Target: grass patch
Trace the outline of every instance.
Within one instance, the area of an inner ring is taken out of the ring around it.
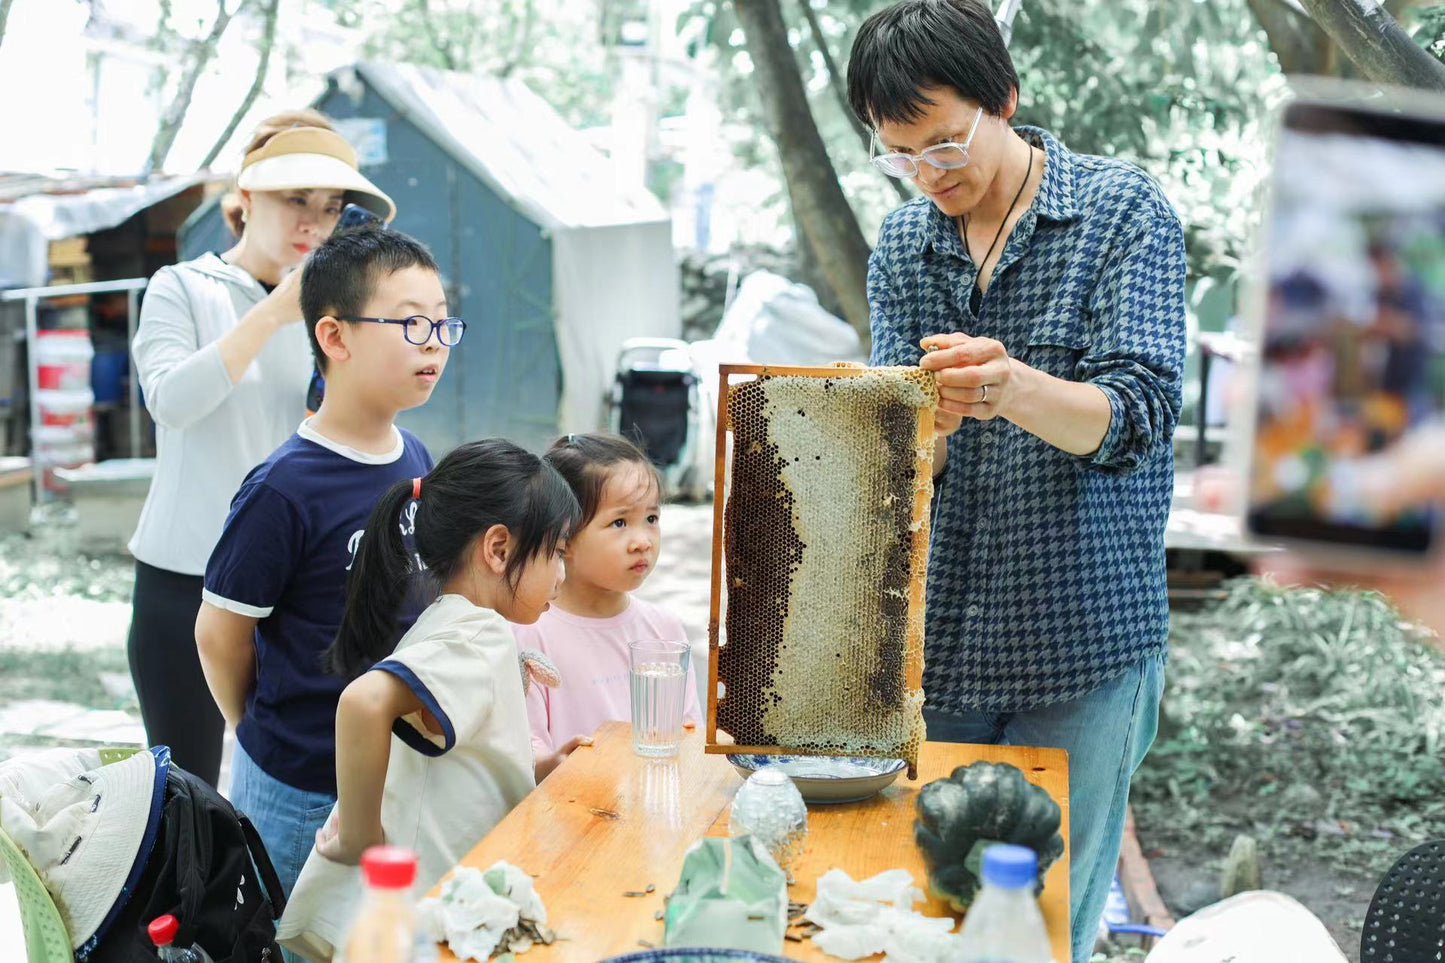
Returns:
[[[1378,879],[1399,854],[1445,828],[1445,771],[1441,754],[1445,731],[1445,657],[1432,634],[1406,621],[1379,595],[1361,591],[1282,588],[1256,578],[1233,581],[1226,600],[1199,612],[1175,614],[1158,741],[1133,781],[1133,800],[1140,825],[1153,842],[1223,855],[1236,832],[1255,834],[1265,863],[1328,852],[1333,865]]]

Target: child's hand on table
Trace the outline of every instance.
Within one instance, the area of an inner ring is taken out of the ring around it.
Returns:
[[[593,745],[593,738],[586,736],[577,736],[568,741],[554,753],[537,760],[534,765],[535,781],[539,784],[553,771],[575,750],[580,747]]]

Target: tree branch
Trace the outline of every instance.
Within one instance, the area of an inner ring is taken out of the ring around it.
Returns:
[[[439,54],[446,69],[453,71],[459,70],[458,63],[455,56],[438,31],[432,17],[429,0],[419,0],[418,5],[419,11],[426,30],[434,48]]]
[[[241,104],[233,114],[227,126],[215,142],[200,165],[202,169],[210,168],[255,102],[264,85],[274,45],[280,0],[269,0],[264,13],[265,19],[261,41],[259,61],[253,81]]]
[[[534,0],[524,0],[523,20],[518,41],[507,59],[496,72],[497,77],[505,79],[510,76],[531,54],[531,36],[533,32],[535,16]]]
[[[1285,74],[1326,74],[1330,43],[1328,37],[1293,0],[1246,0],[1247,4],[1260,26],[1265,32],[1270,47]]]
[[[798,0],[816,46],[824,63],[829,88],[857,136],[864,152],[870,151],[872,135],[852,110],[841,80],[843,74],[839,71],[810,0]],[[886,178],[902,202],[907,202],[914,196],[902,179]]]
[[[1445,65],[1417,44],[1392,16],[1374,0],[1302,0],[1302,4],[1312,18],[1339,46],[1368,79],[1377,82],[1432,90],[1445,91]]]
[[[175,94],[162,116],[161,123],[153,142],[146,169],[148,173],[161,170],[183,122],[199,78],[215,53],[220,39],[234,15],[244,9],[251,0],[240,0],[235,11],[228,12],[224,0],[218,0],[218,14],[210,32],[204,40],[193,44],[191,62],[181,79]]]

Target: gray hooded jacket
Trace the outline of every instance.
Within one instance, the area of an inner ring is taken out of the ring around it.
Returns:
[[[313,364],[304,323],[286,325],[269,340],[237,384],[230,380],[216,342],[267,294],[250,274],[210,253],[199,258],[159,270],[147,286],[132,354],[147,408],[157,426],[157,462],[155,476],[129,549],[138,560],[158,568],[187,575],[202,575],[211,552],[218,539],[232,499],[247,473],[287,439],[305,416],[306,396]]]

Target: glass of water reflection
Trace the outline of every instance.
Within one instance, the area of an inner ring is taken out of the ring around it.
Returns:
[[[678,641],[646,640],[629,643],[632,736],[634,749],[638,755],[657,757],[676,755],[682,736],[686,688],[689,678],[691,649],[689,643]]]

